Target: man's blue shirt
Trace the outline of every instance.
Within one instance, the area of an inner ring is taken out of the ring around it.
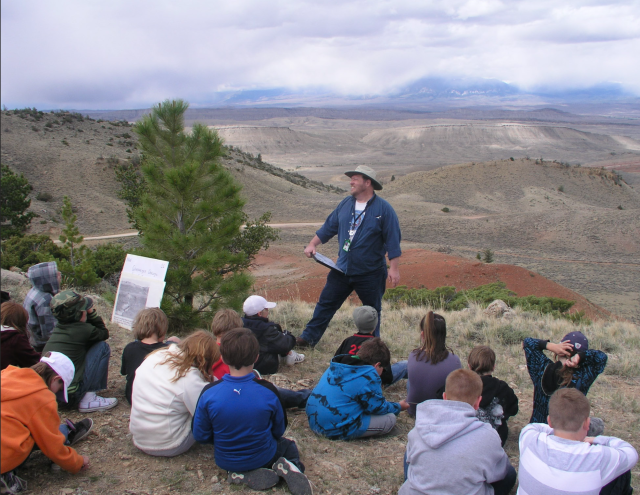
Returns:
[[[385,252],[392,259],[401,256],[400,242],[401,238],[400,228],[397,216],[391,205],[385,200],[374,194],[368,203],[363,219],[354,236],[348,251],[343,250],[344,243],[349,237],[349,231],[352,221],[355,217],[355,197],[347,196],[327,218],[324,225],[315,233],[323,244],[327,242],[337,234],[339,246],[339,255],[336,265],[348,276],[365,274],[386,267]]]

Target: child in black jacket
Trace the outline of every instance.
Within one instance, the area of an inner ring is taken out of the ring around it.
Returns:
[[[480,375],[483,384],[482,397],[476,416],[482,421],[491,424],[500,436],[503,447],[508,437],[508,429],[507,420],[518,413],[518,399],[514,392],[507,383],[492,376],[496,358],[494,351],[488,346],[481,345],[475,347],[470,353],[468,359],[469,369]]]
[[[244,317],[242,318],[244,327],[250,329],[258,340],[260,348],[259,357],[254,367],[261,375],[277,373],[280,362],[290,366],[304,361],[304,355],[293,350],[297,339],[289,332],[283,329],[279,324],[268,321],[269,309],[276,307],[276,303],[267,301],[264,297],[253,295],[247,298],[243,305]]]

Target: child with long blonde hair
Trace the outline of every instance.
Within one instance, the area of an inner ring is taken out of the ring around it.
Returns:
[[[186,337],[181,343],[157,350],[149,354],[137,370],[132,396],[132,406],[130,418],[130,430],[133,435],[133,442],[136,447],[150,455],[170,457],[185,453],[195,442],[191,430],[191,423],[200,394],[205,386],[213,380],[210,374],[212,366],[220,357],[220,352],[214,336],[209,331],[199,330]]]

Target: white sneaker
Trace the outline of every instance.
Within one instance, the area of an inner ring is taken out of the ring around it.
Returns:
[[[94,393],[96,392],[87,392],[81,400],[78,408],[79,412],[83,412],[85,413],[90,412],[105,411],[113,408],[117,406],[118,402],[118,398],[104,398]]]
[[[291,350],[285,358],[285,362],[287,366],[292,366],[295,364],[303,362],[305,358],[305,355],[297,352],[293,350]]]

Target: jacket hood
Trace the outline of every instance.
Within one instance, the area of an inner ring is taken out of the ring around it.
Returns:
[[[30,267],[27,274],[34,288],[41,291],[54,295],[60,291],[60,286],[57,277],[57,273],[58,271],[56,262],[44,262]]]
[[[439,400],[435,399],[423,402],[417,405],[416,422],[415,426],[425,444],[432,449],[438,449],[443,445],[459,437],[467,434],[477,429],[485,427],[483,423],[477,419],[475,409],[467,403],[449,400]]]
[[[333,358],[330,364],[329,373],[327,379],[329,384],[333,385],[342,384],[355,380],[359,380],[362,376],[371,374],[372,370],[377,377],[378,375],[373,366],[366,364],[359,359],[352,356],[344,355],[340,355]]]
[[[1,402],[4,403],[10,401],[19,399],[39,392],[48,388],[40,375],[30,368],[19,368],[10,365],[1,372],[2,385],[1,390]]]

